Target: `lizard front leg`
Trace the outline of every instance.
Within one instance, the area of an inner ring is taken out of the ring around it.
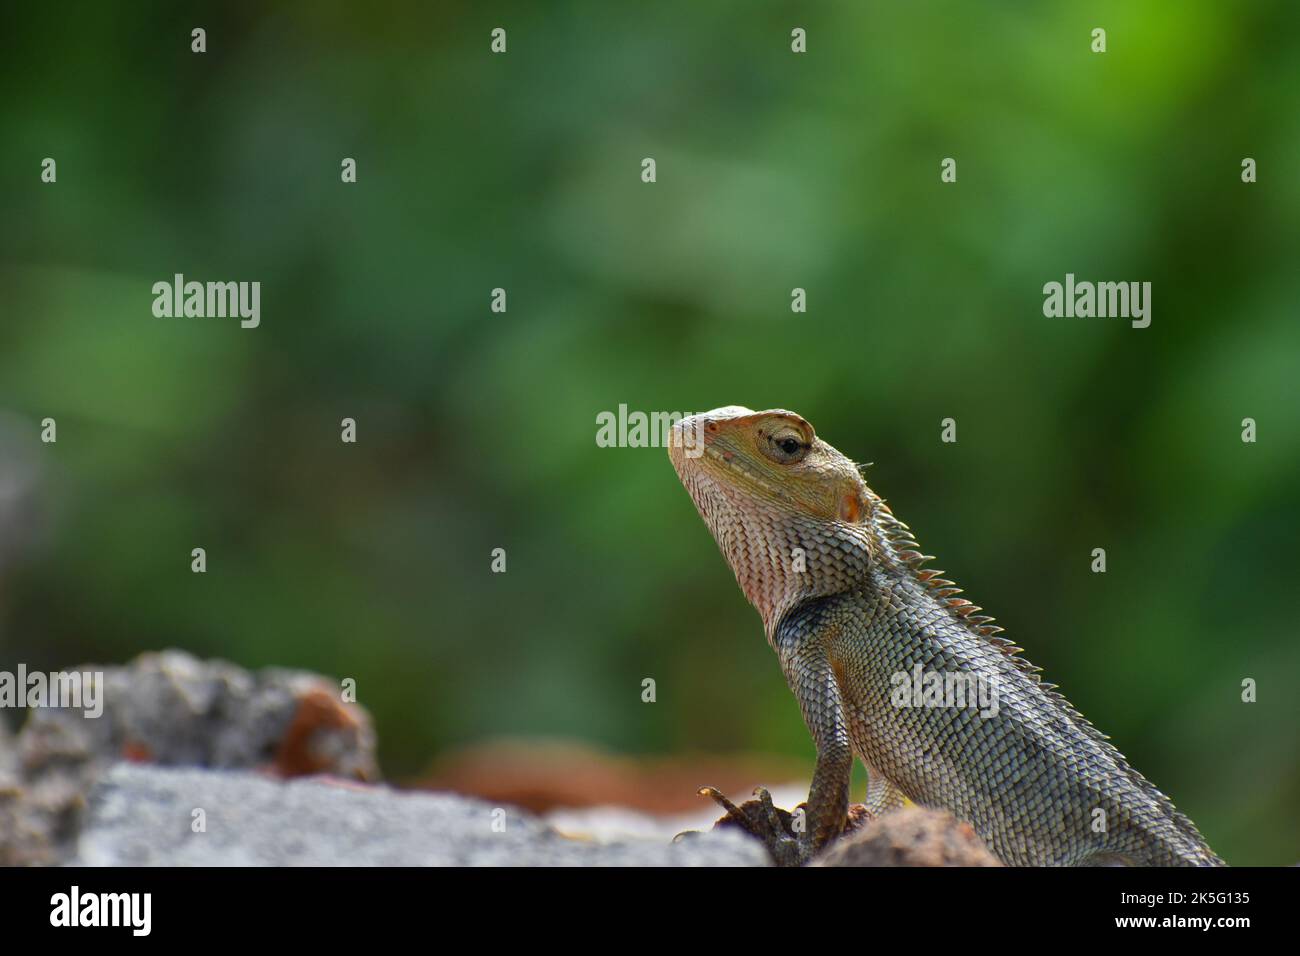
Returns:
[[[738,826],[764,843],[775,863],[785,866],[801,865],[813,857],[844,830],[847,825],[853,752],[840,695],[839,683],[822,641],[810,634],[792,642],[781,656],[787,679],[798,700],[818,753],[807,803],[792,814],[774,807],[769,793],[761,787],[754,792],[758,799],[737,807],[712,787],[700,790],[727,810],[726,824]]]
[[[817,751],[816,763],[806,810],[805,860],[819,851],[843,831],[847,822],[851,776],[854,756],[837,674],[823,642],[817,634],[808,634],[800,639],[783,657],[788,681],[796,697]]]

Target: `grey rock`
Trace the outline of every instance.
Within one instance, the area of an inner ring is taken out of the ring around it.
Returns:
[[[378,779],[373,725],[367,712],[356,704],[342,701],[339,682],[307,672],[279,669],[250,672],[224,661],[203,661],[179,650],[145,654],[121,667],[83,666],[71,669],[88,677],[103,708],[99,716],[89,716],[86,708],[45,706],[31,709],[16,739],[0,732],[0,865],[50,865],[68,857],[93,782],[105,768],[121,760],[228,768],[253,768],[284,777],[322,773],[363,780]]]
[[[74,669],[84,673],[103,672],[103,715],[93,718],[74,708],[43,708],[32,711],[20,735],[24,763],[30,772],[49,763],[99,759],[129,759],[169,765],[238,768],[265,767],[288,776],[305,772],[325,772],[362,779],[376,779],[375,736],[368,714],[356,705],[341,702],[338,682],[305,672],[273,668],[253,673],[222,660],[204,661],[180,650],[144,654],[122,667],[83,666]]]
[[[836,867],[997,867],[1003,865],[982,843],[972,827],[947,812],[915,806],[907,806],[867,820],[855,830],[846,834],[817,859],[813,865]]]
[[[90,866],[210,865],[231,866],[767,866],[766,850],[739,832],[702,832],[677,841],[627,841],[606,843],[569,838],[524,811],[447,793],[404,792],[324,778],[301,778],[285,781],[242,772],[116,764],[96,782],[71,864]],[[204,814],[205,832],[193,832],[196,809]]]

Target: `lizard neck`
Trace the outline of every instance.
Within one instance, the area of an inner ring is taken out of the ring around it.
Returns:
[[[734,510],[712,530],[742,590],[762,618],[769,641],[773,641],[781,618],[794,606],[809,599],[839,594],[867,585],[871,564],[871,530],[864,525],[814,520],[771,506]]]

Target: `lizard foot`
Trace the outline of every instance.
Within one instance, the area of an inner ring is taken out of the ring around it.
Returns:
[[[811,841],[794,829],[795,816],[789,811],[775,807],[769,792],[761,787],[755,789],[754,798],[738,806],[714,787],[700,788],[699,795],[711,797],[727,813],[714,824],[715,828],[737,827],[762,842],[777,866],[798,866],[808,861],[814,853]],[[798,813],[804,805],[796,808]]]

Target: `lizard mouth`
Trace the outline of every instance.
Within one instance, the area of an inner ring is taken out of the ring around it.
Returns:
[[[756,486],[769,496],[783,499],[789,496],[772,482],[769,477],[749,465],[743,457],[724,447],[706,444],[703,455],[714,469],[726,471],[742,477],[745,485]]]
[[[696,415],[681,419],[669,430],[667,445],[668,455],[679,475],[684,481],[688,471],[698,470],[700,459],[708,454],[716,431],[716,424],[707,421],[701,416]]]
[[[722,500],[742,505],[748,500],[766,497],[783,500],[789,495],[766,475],[746,461],[745,456],[734,450],[716,427],[710,428],[711,423],[698,421],[699,416],[680,421],[670,432],[669,455],[679,477],[696,503],[702,507],[706,499],[715,502]],[[691,429],[699,439],[699,444],[692,446]]]

